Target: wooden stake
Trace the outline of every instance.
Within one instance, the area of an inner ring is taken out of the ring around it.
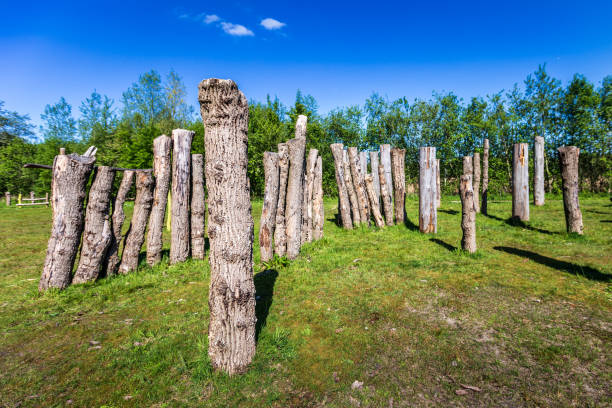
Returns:
[[[380,210],[378,203],[378,197],[375,192],[374,189],[373,179],[372,175],[367,174],[365,178],[366,189],[368,194],[369,202],[371,211],[375,221],[376,226],[379,228],[383,228],[385,224],[382,216]]]
[[[483,178],[482,189],[481,212],[486,215],[487,213],[488,188],[489,178],[489,139],[484,139],[483,148],[483,167],[482,176]]]
[[[123,173],[123,177],[117,194],[113,203],[112,226],[112,234],[107,255],[106,266],[105,268],[107,276],[111,276],[116,274],[120,263],[119,252],[120,245],[123,238],[122,231],[122,227],[125,220],[125,215],[123,205],[130,190],[132,185],[135,173],[134,171],[127,171]]]
[[[529,184],[528,161],[528,145],[525,143],[519,143],[514,145],[513,154],[513,186],[512,214],[513,218],[523,221],[529,221]]]
[[[582,215],[579,204],[579,157],[580,149],[574,146],[565,146],[558,148],[562,179],[564,208],[566,223],[566,228],[568,233],[575,233],[581,235],[583,234],[583,226]]]
[[[192,258],[202,260],[205,258],[205,205],[204,179],[203,154],[191,154],[192,169],[191,173],[192,177],[191,208],[190,220],[191,244],[191,248]]]
[[[436,180],[436,147],[421,147],[419,150],[419,228],[422,233],[437,233],[437,214],[436,197],[437,193]]]
[[[264,200],[262,209],[262,213],[260,221],[259,238],[261,261],[264,262],[271,260],[274,254],[273,238],[276,221],[276,207],[278,203],[279,189],[279,154],[271,152],[264,152],[263,162],[265,178]]]
[[[286,196],[288,180],[289,164],[289,151],[287,143],[279,143],[278,148],[279,184],[278,193],[278,200],[276,208],[276,212],[274,234],[274,252],[280,257],[285,256],[287,243],[285,217]]]
[[[463,233],[461,244],[462,244],[462,249],[470,253],[474,253],[477,249],[476,244],[475,210],[473,199],[474,193],[472,184],[471,175],[462,175],[460,179],[460,194],[462,206],[462,218],[461,225]]]
[[[440,174],[440,159],[436,159],[436,208],[440,208],[441,204],[441,195]]]
[[[366,225],[369,224],[367,195],[365,187],[365,176],[362,172],[362,167],[360,163],[359,153],[356,147],[348,147],[348,154],[353,185],[355,190],[361,223]]]
[[[286,200],[286,209],[285,213],[286,219],[287,250],[286,254],[288,259],[292,260],[298,256],[301,246],[301,229],[303,198],[303,182],[304,160],[305,147],[306,141],[305,137],[307,117],[300,114],[296,123],[296,137],[288,141],[289,149],[289,170]]]
[[[301,238],[302,244],[312,241],[313,225],[313,204],[314,182],[314,174],[318,153],[318,149],[310,149],[307,159],[306,164],[304,183],[303,211],[302,220]]]
[[[544,155],[544,138],[540,136],[536,136],[534,143],[534,203],[536,206],[540,206],[544,205],[545,201],[544,178],[544,166],[545,162]]]
[[[191,183],[191,149],[192,139],[195,132],[181,129],[172,130],[173,150],[172,175],[172,208],[171,231],[170,264],[186,261],[190,254],[190,205]]]
[[[378,167],[379,178],[381,190],[381,194],[383,206],[385,217],[386,225],[390,226],[394,225],[393,218],[393,206],[390,194],[388,193],[384,167],[381,162]]]
[[[474,206],[476,213],[480,213],[479,196],[481,176],[480,158],[480,154],[476,151],[473,155],[473,194]]]
[[[379,152],[375,151],[369,151],[370,159],[371,175],[372,175],[374,191],[377,197],[379,197],[378,202],[380,208],[380,194],[381,196],[380,187],[380,178],[378,169],[380,161],[379,160]]]
[[[393,187],[392,169],[391,162],[391,146],[388,144],[381,144],[380,147],[380,161],[384,168],[385,177],[389,198],[393,201],[394,194]]]
[[[355,184],[352,178],[349,159],[347,150],[343,150],[342,154],[343,156],[343,165],[345,185],[346,185],[352,213],[353,225],[356,226],[361,224],[361,218],[357,196],[355,190]]]
[[[405,221],[405,149],[393,148],[391,151],[392,173],[393,179],[394,201],[395,207],[395,216],[396,224],[403,224]]]
[[[322,160],[321,156],[318,156],[315,168],[313,202],[313,236],[314,240],[318,240],[323,237],[324,217],[324,204],[323,199],[322,176]]]
[[[153,140],[153,162],[155,181],[155,186],[153,206],[150,214],[147,239],[147,263],[152,266],[160,262],[161,258],[163,243],[162,239],[164,220],[165,216],[170,185],[171,171],[171,159],[172,139],[166,135],[162,135]]]
[[[344,154],[343,145],[339,143],[329,145],[334,158],[336,182],[338,187],[339,203],[339,207],[338,209],[343,228],[346,229],[352,229],[353,225],[352,224],[350,204],[347,187],[344,176],[344,165],[343,158]]]

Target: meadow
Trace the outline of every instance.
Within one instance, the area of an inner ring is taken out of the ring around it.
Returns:
[[[522,225],[510,222],[511,204],[508,197],[496,197],[489,205],[489,216],[477,214],[477,253],[470,255],[459,250],[461,235],[461,205],[457,196],[444,196],[438,215],[438,234],[425,235],[418,232],[418,197],[407,197],[407,225],[346,231],[335,225],[336,199],[326,199],[325,238],[304,246],[298,259],[289,263],[279,260],[261,265],[256,235],[254,249],[254,268],[257,293],[257,354],[246,375],[231,377],[212,371],[207,352],[209,266],[206,261],[192,261],[168,267],[166,252],[163,262],[152,269],[143,263],[137,272],[39,295],[37,288],[50,229],[51,208],[0,208],[0,407],[57,407],[324,406],[337,407],[470,406],[611,406],[612,370],[612,204],[607,196],[581,196],[585,236],[566,235],[561,196],[548,196],[544,207],[531,207],[531,221]],[[262,201],[252,202],[257,232]]]

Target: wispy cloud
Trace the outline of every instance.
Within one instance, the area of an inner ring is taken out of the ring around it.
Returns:
[[[286,25],[286,24],[272,18],[264,18],[260,23],[261,26],[268,30],[276,30],[280,29]]]
[[[220,16],[213,14],[200,13],[198,14],[184,13],[178,14],[177,12],[178,19],[189,20],[203,24],[216,26],[228,35],[240,37],[251,36],[255,36],[254,32],[243,25],[224,21]],[[279,24],[285,25],[275,20],[273,21]]]
[[[221,20],[219,16],[215,14],[210,14],[212,15],[206,15],[204,18],[203,22],[206,24],[210,24]]]
[[[230,35],[235,36],[254,36],[254,33],[243,25],[226,22],[221,22],[221,27],[223,31]]]

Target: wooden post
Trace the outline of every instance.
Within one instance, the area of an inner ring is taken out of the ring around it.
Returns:
[[[171,159],[172,139],[166,135],[162,135],[153,140],[153,173],[155,177],[155,185],[153,206],[151,210],[148,227],[146,260],[151,267],[161,261],[161,257],[163,244],[162,238],[164,221],[165,216],[170,185],[171,171]]]
[[[513,153],[513,180],[512,190],[513,194],[512,205],[512,214],[513,218],[523,221],[529,221],[529,184],[528,161],[528,145],[525,143],[514,144]]]
[[[392,170],[391,161],[391,146],[388,144],[381,144],[380,147],[380,161],[383,166],[384,170],[387,188],[388,193],[391,200],[393,200],[394,195],[393,188]]]
[[[367,191],[370,204],[370,207],[375,223],[378,228],[383,228],[385,224],[382,216],[380,212],[378,201],[378,197],[375,192],[374,189],[373,179],[372,175],[368,174],[365,178],[366,189]]]
[[[251,214],[250,192],[247,172],[248,158],[247,150],[248,138],[248,105],[245,97],[232,80],[208,79],[200,83],[198,97],[205,129],[205,165],[208,194],[209,225],[208,230],[210,245],[209,263],[211,272],[209,296],[210,324],[209,322],[208,351],[212,367],[232,375],[246,371],[255,353],[255,289],[253,277],[253,218]]]
[[[403,224],[405,221],[405,149],[393,148],[391,151],[392,175],[393,179],[394,201],[395,207],[395,216],[396,224]]]
[[[172,198],[171,189],[169,189],[167,201],[166,214],[167,214],[166,219],[166,229],[167,231],[171,231],[171,215],[172,213],[171,208]]]
[[[363,182],[363,186],[366,198],[366,206],[368,224],[371,217],[371,210],[369,202],[366,183],[365,178],[368,174],[368,151],[359,151],[359,164],[361,167],[361,173]]]
[[[480,153],[476,152],[473,155],[473,194],[474,206],[476,213],[480,213],[479,196],[481,176],[480,157]]]
[[[186,261],[190,254],[190,215],[191,171],[191,149],[192,139],[195,132],[181,129],[176,129],[172,131],[173,148],[172,173],[172,206],[171,233],[170,264]]]
[[[352,177],[351,172],[348,154],[348,150],[343,150],[342,154],[344,173],[343,172],[345,183],[347,190],[348,194],[352,213],[353,225],[356,226],[361,224],[361,218],[357,196],[355,190],[355,184]]]
[[[419,150],[419,228],[422,233],[437,233],[437,213],[436,198],[437,194],[436,179],[436,147],[421,147]]]
[[[380,207],[380,194],[381,196],[380,187],[380,178],[378,169],[379,165],[379,152],[375,151],[369,151],[370,159],[371,173],[373,181],[374,192],[379,199],[378,202]]]
[[[99,276],[103,261],[105,255],[111,240],[112,233],[109,218],[109,213],[111,193],[115,173],[109,166],[99,166],[95,172],[94,180],[90,189],[87,203],[85,223],[79,262],[76,272],[72,280],[73,284],[95,281]]]
[[[306,139],[305,139],[307,116],[300,115],[296,123],[295,138],[288,141],[289,149],[289,170],[286,200],[286,212],[287,258],[291,260],[295,259],[299,254],[301,246],[301,229],[303,198],[303,181],[304,159]]]
[[[482,179],[483,177],[482,189],[481,212],[486,215],[487,213],[488,188],[489,178],[489,139],[484,139],[483,148],[483,164]]]
[[[460,179],[460,195],[462,206],[462,218],[461,225],[463,233],[461,244],[462,244],[462,249],[470,253],[474,253],[477,249],[476,242],[475,212],[475,208],[473,200],[474,193],[472,184],[471,175],[462,175]]]
[[[473,183],[473,157],[471,156],[464,156],[463,159],[463,175],[468,175],[472,176],[471,182]]]
[[[8,192],[5,192],[5,196],[6,204],[7,207],[10,207],[11,203],[11,196],[10,192],[6,191]]]
[[[536,136],[534,143],[534,203],[536,206],[540,206],[544,205],[545,201],[544,178],[544,138],[540,136]]]
[[[30,191],[30,200],[34,200],[35,196],[35,195],[34,191]]]
[[[191,154],[192,169],[191,173],[192,177],[191,208],[190,220],[191,244],[191,250],[192,258],[203,260],[205,257],[205,202],[204,181],[203,154]]]
[[[351,211],[347,185],[346,186],[344,175],[344,164],[343,160],[344,152],[343,145],[340,143],[330,144],[331,151],[334,158],[335,170],[335,175],[338,188],[339,202],[339,208],[340,218],[344,229],[352,229]]]
[[[274,235],[274,252],[280,257],[285,257],[287,241],[286,235],[285,212],[287,185],[288,181],[289,161],[289,152],[287,143],[279,143],[278,148],[279,183],[278,194],[278,200],[276,208]]]
[[[436,159],[436,208],[440,208],[441,204],[441,195],[440,174],[440,159]]]
[[[49,205],[49,194],[47,191],[45,194],[45,201],[47,208]]]
[[[112,233],[108,251],[107,250],[106,271],[106,275],[111,276],[116,274],[120,263],[119,253],[119,248],[123,237],[122,232],[122,227],[125,219],[125,215],[123,205],[130,190],[133,182],[135,171],[125,171],[117,194],[113,203],[112,226]]]
[[[385,217],[386,225],[391,226],[394,224],[393,219],[393,206],[390,195],[388,192],[384,166],[381,162],[378,167],[379,178],[381,190],[381,194],[383,206],[383,209]]]
[[[314,174],[318,153],[318,149],[310,149],[307,159],[306,164],[304,184],[303,210],[301,231],[302,239],[301,237],[302,244],[312,241],[313,225],[313,205],[314,181]]]
[[[323,199],[322,176],[322,157],[318,156],[315,168],[313,200],[313,236],[314,240],[318,240],[323,237],[324,217],[324,204]]]
[[[564,208],[566,223],[566,228],[568,233],[572,233],[583,234],[583,225],[582,216],[579,204],[579,157],[580,149],[574,146],[565,146],[558,148],[560,163],[562,179]]]
[[[368,210],[367,195],[365,187],[365,176],[362,172],[362,167],[360,163],[359,153],[356,147],[348,147],[348,152],[351,174],[356,195],[360,218],[360,222],[367,224],[369,223]]]
[[[125,239],[125,243],[119,268],[119,273],[124,274],[137,269],[139,261],[139,254],[145,239],[145,232],[153,202],[154,179],[151,172],[136,172],[136,196],[134,206],[134,210],[131,221],[129,231]]]
[[[49,288],[56,288],[63,289],[69,285],[72,271],[79,246],[83,229],[84,217],[83,204],[86,193],[86,186],[95,161],[95,157],[89,150],[86,155],[81,156],[76,154],[56,156],[53,163],[52,178],[53,216],[51,235],[49,239],[44,266],[39,286],[39,291],[43,291]]]
[[[265,178],[264,200],[262,209],[262,213],[260,221],[259,238],[261,261],[264,262],[271,260],[274,254],[273,239],[276,222],[276,207],[278,203],[279,189],[279,154],[271,152],[264,152],[263,162]]]

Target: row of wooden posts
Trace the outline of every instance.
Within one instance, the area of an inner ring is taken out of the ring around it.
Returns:
[[[19,207],[23,206],[44,205],[49,206],[49,194],[45,192],[45,197],[40,197],[36,198],[35,194],[32,190],[28,198],[23,198],[20,192],[17,197],[17,202],[16,206]],[[7,191],[5,194],[5,203],[7,207],[11,207],[12,197],[11,193]],[[22,201],[27,201],[27,203],[23,203]]]

